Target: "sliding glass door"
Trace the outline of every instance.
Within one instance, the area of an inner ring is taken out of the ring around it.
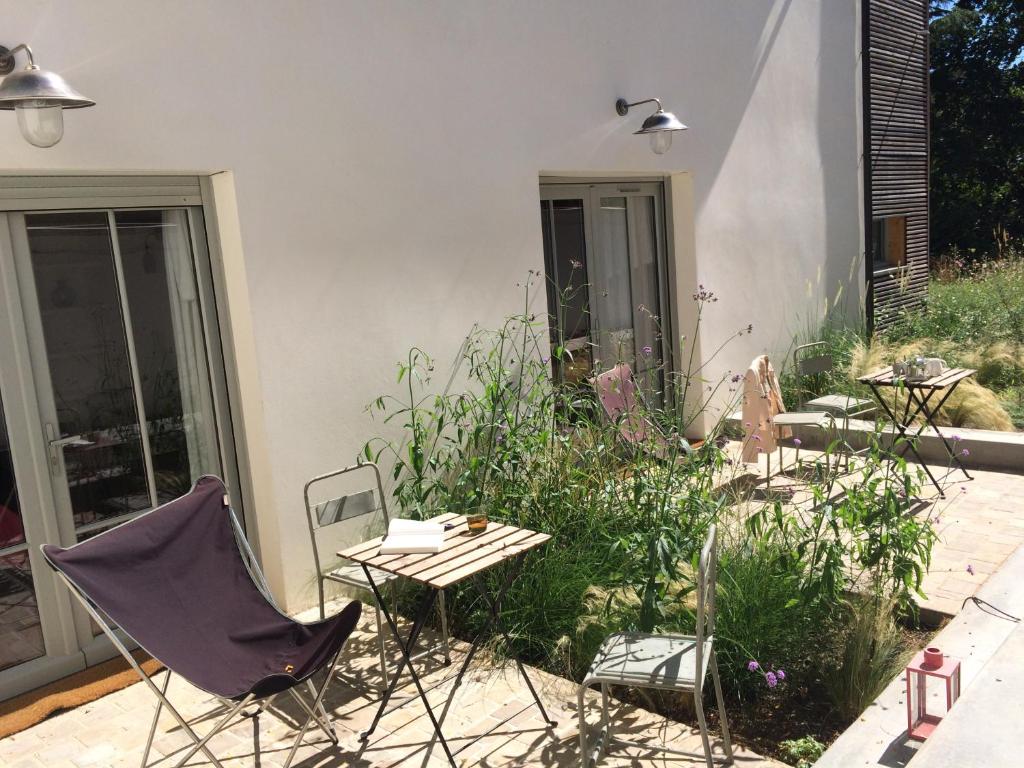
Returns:
[[[0,419],[0,671],[38,656],[83,653],[83,664],[108,654],[95,640],[96,628],[39,567],[38,546],[44,542],[70,546],[184,493],[203,474],[233,475],[222,424],[228,424],[219,347],[203,319],[212,312],[212,290],[203,278],[208,268],[202,210],[197,207],[19,212],[0,214],[8,245],[0,242],[7,291],[16,290],[17,305],[0,310],[0,322],[6,322],[8,351],[24,363],[20,370],[8,370],[0,380],[22,396],[4,399],[8,417],[12,406],[19,408],[16,440],[7,440],[6,419]],[[45,487],[32,507],[20,501],[17,490],[34,479]]]
[[[554,372],[569,381],[590,377],[594,371],[606,370],[621,362],[629,364],[649,396],[660,400],[664,383],[662,374],[670,332],[663,308],[667,307],[662,184],[656,183],[625,183],[617,184],[554,184],[541,186],[541,217],[554,345],[563,344],[572,360]]]

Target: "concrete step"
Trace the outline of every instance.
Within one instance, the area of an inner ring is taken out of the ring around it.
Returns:
[[[973,757],[959,762],[947,760],[947,754],[937,747],[921,750],[921,744],[906,738],[907,717],[905,696],[906,678],[901,672],[865,711],[833,744],[815,764],[815,768],[856,768],[860,766],[878,766],[886,768],[906,765],[913,757],[915,766],[1018,766],[1022,764],[1020,750],[1005,762],[988,762]],[[945,730],[950,722],[976,716],[968,697],[982,699],[981,707],[989,707],[991,699],[981,691],[995,687],[994,678],[1007,679],[1002,660],[986,671],[1005,644],[1008,657],[1019,659],[1024,651],[1015,646],[1021,634],[1019,625],[970,602],[930,643],[961,660],[962,698],[926,744],[946,742]],[[1014,616],[1024,616],[1024,551],[1024,547],[1017,549],[975,595]],[[1021,688],[998,683],[998,688],[1003,691],[1002,710],[987,709],[992,732],[979,730],[976,736],[969,727],[953,727],[954,735],[964,742],[961,755],[972,755],[971,748],[993,743],[994,734],[1001,726],[1007,735],[1001,744],[1017,733],[1021,719],[1020,710],[1007,706],[1009,697],[1015,697],[1019,706]],[[1012,635],[1015,643],[1006,645]],[[1024,683],[1019,677],[1014,677],[1018,684]]]

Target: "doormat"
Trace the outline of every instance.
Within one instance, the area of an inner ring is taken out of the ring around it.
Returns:
[[[117,657],[0,703],[0,738],[4,738],[33,726],[54,714],[94,701],[109,693],[122,689],[141,679],[122,656]],[[163,665],[138,649],[132,654],[147,674],[151,675],[161,669]]]

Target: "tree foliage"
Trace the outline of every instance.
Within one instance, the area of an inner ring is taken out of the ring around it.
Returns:
[[[1024,240],[1024,0],[932,0],[930,32],[931,53],[931,235],[933,255],[945,254],[955,248],[971,260],[1002,256],[1008,248]]]

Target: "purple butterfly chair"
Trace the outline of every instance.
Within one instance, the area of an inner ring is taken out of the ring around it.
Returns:
[[[188,494],[67,549],[46,545],[41,548],[46,559],[159,700],[141,764],[146,765],[161,708],[166,707],[194,744],[178,765],[183,765],[201,750],[217,768],[224,768],[206,745],[213,736],[228,726],[248,704],[258,703],[262,712],[278,694],[288,692],[307,714],[284,765],[289,767],[310,725],[315,722],[335,745],[339,740],[322,702],[342,650],[358,621],[362,605],[354,600],[331,619],[309,624],[297,622],[278,609],[232,509],[222,480],[204,475]],[[166,698],[171,672],[220,699],[227,710],[210,732],[201,738]],[[115,633],[114,624],[168,670],[161,688],[146,674]],[[324,668],[328,672],[319,688],[312,684],[313,675]],[[312,701],[298,693],[306,687]]]
[[[594,380],[597,395],[607,416],[618,428],[619,434],[629,447],[647,452],[664,462],[691,455],[692,450],[688,442],[682,437],[676,437],[675,442],[667,436],[649,419],[638,399],[638,389],[630,365],[621,362],[610,370],[600,374]]]

